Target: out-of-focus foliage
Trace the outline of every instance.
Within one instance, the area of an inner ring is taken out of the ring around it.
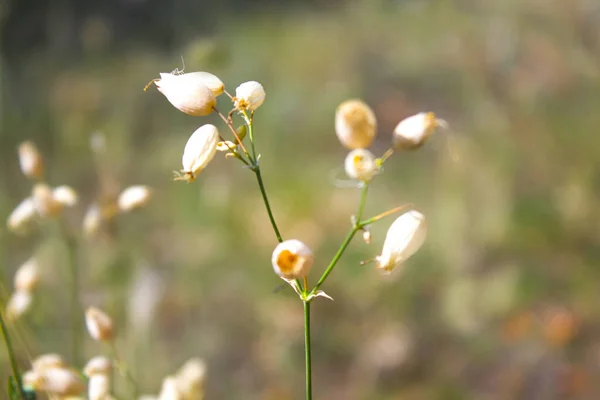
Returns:
[[[298,399],[303,391],[302,308],[292,291],[273,292],[281,281],[274,275],[268,259],[276,243],[252,175],[235,162],[218,156],[192,185],[171,182],[187,138],[202,123],[222,124],[217,117],[195,118],[176,111],[157,91],[142,92],[148,81],[185,64],[186,71],[204,70],[218,75],[231,93],[244,80],[258,80],[266,88],[266,103],[256,112],[256,138],[267,187],[284,237],[301,239],[316,252],[312,277],[324,269],[347,231],[359,191],[334,187],[332,176],[341,170],[346,153],[333,132],[336,105],[348,98],[363,98],[374,110],[380,128],[373,150],[380,155],[389,146],[392,130],[400,119],[420,111],[433,111],[451,125],[451,133],[438,133],[420,151],[395,155],[373,185],[367,206],[367,216],[410,201],[429,217],[429,235],[424,247],[400,270],[387,277],[358,262],[378,254],[389,220],[373,227],[373,243],[369,247],[357,238],[324,288],[336,301],[317,300],[313,308],[313,373],[316,399],[587,399],[600,397],[600,303],[597,296],[600,277],[600,138],[600,4],[591,0],[501,0],[493,1],[397,0],[295,3],[273,2],[165,2],[133,0],[118,4],[90,2],[0,2],[2,52],[0,60],[0,216],[4,219],[32,188],[20,173],[15,150],[20,142],[33,139],[45,156],[49,181],[78,189],[83,203],[68,214],[68,224],[79,230],[86,206],[100,196],[113,197],[129,184],[152,186],[154,195],[147,208],[126,216],[99,237],[81,240],[79,256],[85,305],[101,305],[115,318],[125,355],[146,392],[158,392],[160,380],[193,354],[208,362],[207,399]],[[42,265],[42,281],[33,310],[18,327],[17,345],[20,362],[44,352],[69,353],[65,245],[57,235],[41,233],[19,238],[0,228],[3,298],[10,292],[12,275],[35,251]],[[94,131],[104,134],[105,151],[94,157],[89,144]],[[100,344],[86,338],[84,352],[87,358],[106,351]],[[8,363],[2,349],[0,382],[8,380]]]

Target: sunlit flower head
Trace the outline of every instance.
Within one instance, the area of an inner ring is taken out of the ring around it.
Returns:
[[[113,338],[113,326],[112,319],[104,312],[94,307],[87,308],[85,315],[85,319],[88,332],[93,339],[99,341],[111,341]]]
[[[41,179],[44,174],[44,162],[42,157],[34,143],[30,141],[25,141],[19,145],[18,151],[20,168],[23,174],[30,179]]]
[[[411,210],[401,215],[393,222],[388,231],[386,237],[381,255],[376,257],[377,267],[387,272],[390,272],[399,266],[416,252],[423,245],[426,235],[427,227],[425,218],[423,214],[415,210]]]
[[[259,82],[253,81],[249,81],[242,84],[236,88],[235,103],[235,107],[239,110],[248,110],[253,111],[263,104],[266,96],[265,90]]]
[[[335,120],[335,130],[338,138],[343,146],[349,149],[367,148],[371,145],[376,135],[376,129],[377,125],[375,115],[369,106],[361,100],[347,100],[339,105],[336,111]]]
[[[118,207],[121,212],[128,212],[141,207],[145,206],[150,200],[152,192],[149,187],[142,185],[134,185],[127,188],[120,193],[118,200]]]
[[[281,277],[287,280],[301,278],[307,276],[314,261],[314,257],[311,249],[299,240],[292,239],[284,241],[276,247],[272,255],[272,263],[275,273]]]
[[[426,141],[438,127],[447,128],[447,123],[443,120],[437,119],[435,114],[432,112],[423,112],[407,117],[398,124],[394,130],[393,139],[393,147],[398,150],[411,150],[416,149],[423,145]]]
[[[8,321],[13,321],[19,318],[30,310],[33,303],[33,297],[32,293],[28,291],[24,291],[16,290],[11,296],[6,306],[6,316]]]
[[[9,216],[7,222],[7,227],[12,231],[17,233],[21,233],[26,232],[29,225],[35,218],[37,216],[37,212],[33,198],[29,197],[21,202],[12,212]]]
[[[161,78],[153,81],[159,90],[168,100],[172,105],[181,111],[189,115],[196,116],[204,116],[208,115],[213,111],[216,104],[216,93],[223,92],[223,84],[214,75],[203,72],[197,73],[180,74],[166,73],[160,73]]]
[[[39,272],[39,267],[37,262],[35,258],[31,258],[24,263],[17,271],[14,278],[14,286],[17,291],[21,291],[30,292],[34,290],[38,284],[40,279]]]
[[[74,189],[65,185],[57,187],[52,190],[52,195],[55,201],[59,202],[63,206],[71,207],[76,205],[78,201],[78,195]]]
[[[34,185],[32,192],[32,196],[35,208],[40,215],[44,217],[53,217],[58,216],[61,212],[63,208],[63,204],[55,198],[52,189],[47,185],[43,183],[38,183]]]
[[[206,124],[197,129],[190,137],[185,147],[182,159],[182,175],[177,177],[176,179],[190,182],[194,181],[196,177],[207,165],[214,157],[220,137],[218,130],[214,125]]]
[[[365,149],[355,149],[347,155],[344,165],[346,174],[351,178],[361,181],[370,181],[379,171],[375,156],[369,151]]]

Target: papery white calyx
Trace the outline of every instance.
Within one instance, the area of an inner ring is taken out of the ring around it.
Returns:
[[[128,212],[141,207],[145,206],[149,201],[151,197],[152,192],[147,186],[141,185],[134,185],[127,188],[120,193],[118,200],[118,207],[121,212]]]
[[[350,177],[364,182],[370,180],[378,173],[379,169],[376,161],[376,157],[369,151],[365,149],[355,149],[347,155],[344,165],[346,174]]]
[[[206,124],[197,129],[190,137],[185,147],[182,162],[183,169],[181,171],[182,175],[176,177],[176,180],[185,180],[189,182],[194,181],[196,177],[207,165],[214,157],[220,137],[218,130],[214,125]]]
[[[7,222],[7,226],[11,231],[16,232],[24,232],[29,224],[29,223],[33,221],[37,214],[36,208],[33,200],[30,196],[21,202],[12,212],[9,216]]]
[[[104,312],[94,307],[91,307],[86,310],[85,317],[86,325],[88,332],[93,339],[99,341],[111,341],[113,338],[113,326],[112,319]]]
[[[39,269],[37,261],[33,257],[20,266],[17,271],[14,278],[14,286],[17,291],[23,291],[30,292],[34,290],[39,282],[40,279],[39,274]]]
[[[204,72],[198,72],[184,74],[160,73],[161,78],[153,81],[159,90],[168,100],[172,105],[181,111],[189,115],[196,116],[205,116],[209,114],[213,111],[216,104],[216,96],[222,92],[224,87],[221,81],[214,75]]]
[[[63,204],[55,198],[52,189],[47,185],[43,183],[38,183],[33,187],[32,194],[33,201],[35,208],[40,215],[44,217],[53,217],[58,216],[61,212],[63,208]]]
[[[30,141],[25,141],[19,145],[18,151],[20,168],[22,172],[26,177],[34,179],[39,179],[43,177],[44,171],[44,162],[42,157],[34,143]]]
[[[75,190],[69,186],[64,185],[57,187],[52,190],[52,198],[63,206],[71,207],[76,205],[78,201],[78,196]]]
[[[416,252],[422,245],[425,239],[427,230],[426,221],[423,214],[415,210],[411,210],[398,217],[392,224],[388,230],[381,255],[376,257],[377,264],[377,268],[390,272],[394,269],[399,266]]]
[[[249,81],[242,84],[236,88],[236,95],[234,99],[235,107],[239,110],[249,110],[253,111],[263,104],[266,96],[265,90],[259,82],[253,81]]]
[[[447,123],[443,120],[436,118],[436,115],[432,112],[423,112],[410,116],[404,119],[398,124],[394,130],[392,142],[395,149],[402,150],[411,150],[421,147],[432,134],[436,128],[440,127],[447,128]]]
[[[272,263],[275,273],[286,280],[296,279],[305,277],[309,272],[314,260],[312,250],[302,242],[298,240],[293,239],[284,241],[276,247],[272,255]]]
[[[343,146],[349,149],[368,148],[372,143],[376,134],[376,119],[375,115],[369,106],[361,100],[347,100],[340,104],[336,110],[335,119],[335,130],[338,138]]]

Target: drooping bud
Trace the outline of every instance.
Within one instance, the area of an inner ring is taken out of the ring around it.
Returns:
[[[339,105],[336,111],[335,120],[335,130],[338,138],[344,147],[350,149],[366,148],[371,145],[375,137],[377,124],[375,115],[369,106],[361,100],[347,100]]]
[[[207,73],[194,73],[182,74],[160,73],[161,78],[154,81],[158,89],[168,100],[172,105],[181,111],[189,115],[196,116],[204,116],[208,115],[213,111],[216,104],[215,92],[211,88],[218,92],[215,79],[207,79],[205,74],[212,75]]]
[[[392,141],[394,149],[401,150],[413,150],[418,148],[424,144],[425,142],[438,127],[447,128],[447,123],[443,120],[437,119],[435,114],[432,112],[422,112],[404,119],[395,127]]]
[[[14,286],[17,291],[32,292],[35,288],[39,282],[39,267],[37,262],[33,257],[24,263],[17,271],[14,278]]]
[[[197,129],[190,137],[185,147],[182,159],[182,176],[175,178],[181,180],[185,180],[189,182],[193,182],[197,176],[215,156],[218,141],[220,136],[217,128],[211,124],[206,124]]]
[[[151,197],[152,192],[147,186],[141,185],[134,185],[136,186],[131,186],[122,191],[118,199],[118,207],[121,212],[128,212],[141,207],[145,206],[149,201]]]
[[[94,340],[101,341],[111,341],[113,338],[113,326],[112,319],[102,311],[94,307],[89,307],[85,313],[85,317],[87,329],[90,335]]]
[[[266,94],[263,86],[259,82],[253,81],[249,81],[242,84],[236,88],[236,95],[234,100],[235,106],[238,110],[248,110],[253,111],[263,104]]]
[[[57,216],[61,213],[63,206],[60,202],[55,199],[53,193],[52,189],[47,185],[43,183],[37,183],[33,188],[32,192],[32,196],[35,208],[40,215],[44,217],[53,217]]]
[[[314,259],[313,253],[308,246],[298,240],[287,240],[279,244],[275,249],[272,255],[272,263],[275,273],[281,277],[288,280],[306,277],[313,263]]]
[[[415,210],[411,210],[398,217],[392,224],[388,230],[381,255],[376,257],[377,267],[389,273],[413,255],[422,245],[425,239],[427,230],[426,221],[423,214]]]
[[[22,172],[27,178],[34,179],[41,179],[44,174],[44,162],[42,157],[34,143],[30,141],[25,141],[19,145],[18,151],[20,168]]]
[[[12,212],[9,216],[7,222],[7,226],[11,231],[19,233],[25,232],[30,222],[34,220],[37,214],[36,208],[33,199],[30,197],[23,200]]]
[[[369,151],[365,149],[355,149],[348,154],[345,160],[345,171],[348,176],[363,182],[371,180],[379,171],[375,156]]]
[[[52,190],[52,195],[55,201],[61,204],[62,206],[71,207],[76,205],[78,201],[78,195],[74,189],[66,185],[61,186],[57,187]]]
[[[33,296],[30,292],[26,291],[20,291],[18,290],[13,293],[8,302],[6,306],[6,314],[7,320],[12,321],[16,320],[24,314],[29,311],[33,302]]]

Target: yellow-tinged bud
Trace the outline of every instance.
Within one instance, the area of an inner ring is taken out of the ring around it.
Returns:
[[[42,382],[42,378],[39,373],[36,372],[32,370],[30,370],[22,374],[22,378],[23,386],[27,389],[32,390],[36,390]]]
[[[377,124],[375,115],[369,106],[361,100],[347,100],[339,105],[336,111],[335,120],[335,130],[338,138],[344,147],[351,149],[366,148],[371,145],[375,137],[376,133]]]
[[[26,291],[22,291],[16,290],[11,296],[6,307],[6,314],[7,320],[12,321],[17,319],[24,314],[29,311],[33,302],[33,296],[30,292]]]
[[[88,400],[107,400],[111,399],[110,395],[111,387],[111,379],[110,375],[106,374],[96,374],[89,377],[88,384]]]
[[[107,375],[111,373],[112,369],[112,363],[110,359],[106,357],[102,356],[96,356],[89,360],[83,370],[85,375],[89,377],[93,375]]]
[[[386,272],[390,272],[394,269],[399,266],[416,252],[422,245],[426,237],[427,227],[425,218],[423,214],[415,210],[411,210],[401,215],[393,222],[388,231],[386,237],[381,255],[376,257],[377,264],[377,268],[384,270]]]
[[[158,89],[168,100],[172,105],[181,111],[189,115],[196,116],[204,116],[208,115],[213,111],[216,104],[215,92],[212,90],[218,91],[214,79],[209,79],[203,74],[212,75],[207,73],[200,73],[177,74],[167,73],[160,73],[161,78],[154,81]]]
[[[184,396],[180,393],[178,387],[177,382],[177,378],[172,376],[167,376],[163,381],[160,394],[159,395],[159,400],[185,400]]]
[[[200,359],[194,358],[189,360],[181,367],[176,376],[177,381],[178,391],[183,395],[186,400],[199,400],[203,399],[204,393],[204,383],[206,372],[206,364]]]
[[[134,185],[136,186],[131,186],[122,191],[118,199],[118,207],[121,212],[128,212],[141,207],[145,206],[149,201],[151,197],[152,192],[147,186],[141,185]]]
[[[88,236],[93,236],[99,229],[103,219],[102,214],[100,208],[97,204],[91,204],[88,208],[84,216],[82,224],[84,233]]]
[[[227,152],[231,151],[235,151],[237,147],[237,144],[231,141],[219,141],[217,145],[216,150],[222,152],[227,151]]]
[[[193,182],[197,176],[215,156],[218,141],[220,136],[217,128],[211,124],[206,124],[197,129],[190,137],[185,147],[182,159],[182,176],[177,177],[178,180],[185,180],[189,182]]]
[[[249,81],[242,84],[236,88],[236,95],[234,99],[235,107],[239,110],[249,110],[253,111],[263,104],[266,94],[263,86],[259,82],[253,81]]]
[[[313,263],[314,259],[313,253],[308,246],[298,240],[287,240],[279,244],[275,249],[272,255],[272,263],[275,273],[281,277],[288,280],[300,278],[307,276]]]
[[[78,201],[78,195],[74,189],[66,185],[61,186],[57,187],[52,190],[52,195],[55,201],[59,202],[63,206],[71,207],[76,205]]]
[[[371,180],[379,171],[375,156],[369,151],[365,149],[355,149],[348,154],[345,160],[345,170],[347,175],[352,178],[363,182]]]
[[[44,174],[44,162],[42,157],[34,143],[30,141],[25,141],[19,145],[18,151],[20,168],[22,172],[27,178],[34,179],[41,179]]]
[[[399,123],[394,130],[393,139],[393,147],[398,150],[411,150],[416,149],[423,145],[425,142],[438,127],[447,128],[447,123],[443,120],[437,119],[435,114],[432,112],[422,112],[406,118]]]
[[[32,361],[32,367],[34,371],[39,373],[47,369],[52,368],[61,368],[66,367],[66,363],[63,358],[59,355],[54,353],[49,353],[41,355]]]
[[[17,271],[14,278],[14,286],[17,291],[32,292],[36,287],[40,280],[39,273],[39,267],[37,262],[33,257],[24,263]]]
[[[39,373],[41,380],[37,390],[48,392],[48,394],[60,396],[76,396],[82,394],[85,389],[85,385],[76,373],[70,369],[54,367],[43,370]]]
[[[99,341],[111,341],[113,338],[113,326],[112,319],[102,311],[94,307],[91,307],[86,310],[85,316],[86,324],[88,332],[93,339]]]
[[[23,200],[12,212],[9,216],[7,222],[7,226],[11,231],[19,233],[26,231],[29,224],[31,222],[35,219],[37,213],[34,200],[30,197]]]
[[[61,213],[63,206],[60,202],[55,199],[53,193],[52,189],[47,185],[42,183],[37,183],[33,188],[32,192],[32,196],[35,208],[40,215],[46,217],[52,217],[57,216]]]

